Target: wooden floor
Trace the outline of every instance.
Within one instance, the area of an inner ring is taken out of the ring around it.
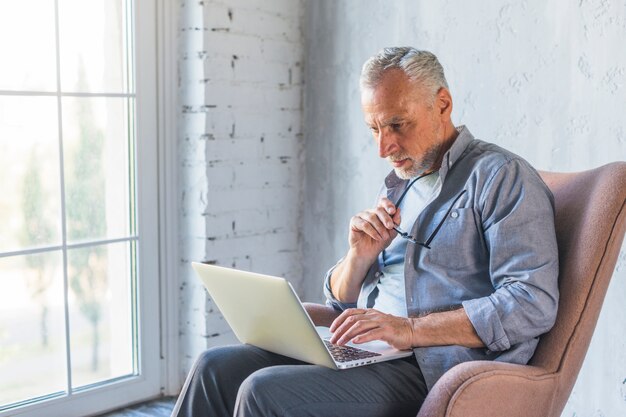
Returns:
[[[169,417],[174,406],[176,399],[175,397],[168,397],[137,405],[113,412],[102,415],[99,417]]]

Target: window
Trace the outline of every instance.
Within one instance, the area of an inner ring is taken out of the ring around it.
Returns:
[[[0,416],[41,414],[70,416],[93,413],[160,393],[158,302],[145,302],[158,299],[157,253],[155,92],[154,5],[128,0],[0,0],[0,191],[0,378]]]

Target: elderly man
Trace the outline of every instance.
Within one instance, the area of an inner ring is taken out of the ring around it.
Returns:
[[[377,206],[354,215],[349,224],[349,252],[327,273],[324,288],[328,304],[341,313],[331,324],[332,342],[338,344],[383,340],[395,347],[415,351],[412,357],[339,371],[306,364],[249,346],[215,348],[204,353],[191,371],[173,414],[180,416],[416,416],[427,392],[444,372],[460,362],[475,360],[494,360],[525,364],[532,356],[540,336],[553,326],[558,302],[557,275],[558,270],[552,195],[533,168],[523,159],[496,146],[475,139],[466,127],[455,127],[451,120],[452,100],[441,65],[433,54],[411,48],[387,48],[366,62],[361,73],[361,99],[364,116],[378,147],[379,156],[388,160],[393,167],[380,192]]]

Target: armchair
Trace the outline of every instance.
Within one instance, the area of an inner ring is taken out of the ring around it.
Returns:
[[[592,170],[575,173],[539,172],[554,195],[556,210],[556,230],[559,249],[560,270],[559,277],[560,299],[556,323],[548,333],[542,336],[536,351],[528,365],[518,365],[498,362],[478,361],[459,364],[442,376],[429,393],[417,417],[558,417],[565,406],[585,357],[620,250],[626,228],[626,162],[616,162]],[[306,304],[306,308],[315,323],[328,325],[337,314],[332,309],[321,305]]]

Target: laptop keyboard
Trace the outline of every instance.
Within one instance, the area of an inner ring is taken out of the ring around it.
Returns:
[[[379,356],[382,354],[356,348],[349,346],[341,346],[332,344],[328,340],[324,340],[324,342],[332,356],[337,362],[347,362],[355,360],[364,359]]]

